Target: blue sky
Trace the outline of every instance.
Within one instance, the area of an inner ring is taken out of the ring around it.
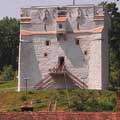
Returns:
[[[0,0],[0,18],[7,16],[16,17],[18,18],[19,16],[19,11],[21,7],[28,7],[36,5],[38,6],[39,5],[61,5],[72,4],[72,0]],[[97,4],[102,1],[105,1],[103,0],[76,0],[76,4]],[[107,0],[110,1],[115,1],[113,0]],[[119,2],[116,3],[120,4],[120,0]]]

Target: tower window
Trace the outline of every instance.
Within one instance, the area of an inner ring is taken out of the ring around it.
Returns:
[[[65,41],[66,39],[66,38],[65,34],[60,33],[58,34],[57,35],[57,40],[60,41]]]
[[[75,40],[76,45],[79,45],[80,43],[78,39]]]
[[[87,55],[89,53],[86,51],[84,51],[84,54]]]
[[[44,53],[44,57],[47,57],[48,54],[46,53]]]
[[[47,39],[45,43],[47,47],[48,46],[50,45],[50,41],[48,40]]]
[[[63,28],[62,24],[59,24],[59,28],[62,29]]]

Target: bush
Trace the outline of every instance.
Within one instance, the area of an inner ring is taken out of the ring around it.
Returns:
[[[10,108],[12,109],[8,111],[10,112],[19,112],[21,111],[17,108]]]
[[[36,104],[37,109],[38,108],[42,108],[46,107],[46,105],[42,100],[41,102]]]
[[[0,81],[3,81],[3,77],[0,73]]]
[[[2,73],[3,79],[7,81],[15,79],[14,78],[14,73],[13,69],[11,65],[3,67],[3,72]]]
[[[32,91],[28,91],[28,94],[34,94],[34,92]]]
[[[20,99],[23,101],[26,101],[27,99],[27,98],[24,94],[23,97],[22,95]]]

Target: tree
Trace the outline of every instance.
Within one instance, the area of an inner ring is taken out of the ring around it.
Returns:
[[[19,20],[18,20],[14,18],[10,18],[6,17],[1,20],[0,21],[0,70],[2,70],[3,66],[10,65],[12,65],[15,70],[17,69],[17,65],[18,61],[17,62],[18,57],[18,53],[19,39],[19,33],[20,29]]]
[[[9,80],[13,80],[14,78],[14,74],[12,66],[11,65],[9,66],[4,66],[3,69],[2,75],[4,80],[8,81]]]
[[[106,4],[106,6],[105,6],[107,10],[111,17],[111,21],[112,29],[109,35],[110,37],[110,42],[109,40],[110,46],[110,57],[109,55],[110,59],[109,57],[110,61],[110,81],[109,88],[113,90],[116,90],[117,87],[120,87],[120,61],[119,63],[120,57],[120,13],[118,11],[118,7],[117,9],[116,3],[108,3],[110,4]]]

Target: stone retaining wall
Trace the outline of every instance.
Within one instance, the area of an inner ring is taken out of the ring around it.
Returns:
[[[0,113],[0,120],[120,120],[120,113],[118,112],[74,112],[76,113],[70,112],[72,113],[66,112],[8,112],[10,113],[6,112],[4,113]]]

